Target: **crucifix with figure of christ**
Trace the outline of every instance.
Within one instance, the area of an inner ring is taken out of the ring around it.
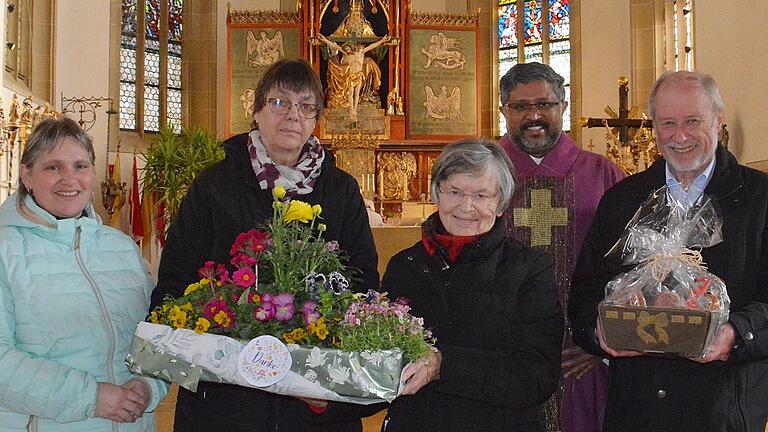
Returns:
[[[628,95],[628,78],[621,76],[618,81],[619,87],[619,107],[618,114],[611,106],[606,106],[605,111],[611,118],[582,118],[580,123],[582,127],[605,127],[607,131],[607,146],[606,155],[618,165],[629,175],[637,172],[640,168],[641,156],[644,160],[646,167],[658,157],[651,132],[652,121],[644,117],[640,119],[634,118],[639,108],[635,107],[629,108]]]

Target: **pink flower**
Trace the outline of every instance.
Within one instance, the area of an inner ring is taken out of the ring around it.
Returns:
[[[320,314],[317,308],[317,303],[310,301],[306,301],[302,307],[302,313],[304,316],[304,320],[305,326],[315,322],[320,318]]]
[[[241,287],[251,287],[256,283],[257,279],[253,269],[249,267],[245,267],[239,269],[233,273],[232,277],[235,284]]]
[[[242,253],[254,258],[258,258],[261,253],[268,248],[271,235],[267,232],[260,231],[253,229],[239,235],[238,235],[230,251],[230,256],[235,256]]]
[[[214,261],[206,261],[203,267],[201,267],[198,271],[198,275],[202,278],[210,279],[214,279],[215,273],[214,269],[215,263]]]
[[[219,327],[223,326],[227,328],[231,328],[234,327],[235,318],[234,313],[230,310],[226,301],[222,298],[214,297],[205,305],[203,314],[205,318],[214,323],[215,326]],[[221,319],[226,316],[230,319]]]
[[[216,275],[218,276],[219,281],[223,284],[225,284],[231,282],[231,280],[229,277],[229,272],[224,265],[220,264],[217,267],[216,271]]]
[[[293,303],[294,299],[293,295],[289,293],[281,293],[274,297],[274,303],[276,307],[276,319],[279,321],[287,321],[293,318],[295,311],[295,307]]]
[[[338,241],[334,240],[333,240],[326,242],[326,248],[328,252],[335,252],[339,250],[339,246]]]
[[[262,302],[261,306],[255,308],[252,313],[254,319],[264,322],[271,320],[275,316],[276,312],[276,308],[274,304],[270,302]]]
[[[231,264],[238,268],[247,267],[252,267],[256,265],[258,261],[257,259],[246,254],[238,254],[230,260]]]

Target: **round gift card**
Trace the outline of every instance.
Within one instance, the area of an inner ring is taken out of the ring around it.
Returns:
[[[238,364],[240,374],[247,382],[256,387],[265,387],[280,381],[286,375],[290,368],[292,361],[291,356],[285,344],[275,337],[267,335],[262,335],[250,341],[240,353]]]

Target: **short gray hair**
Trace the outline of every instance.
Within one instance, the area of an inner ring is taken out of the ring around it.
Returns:
[[[84,151],[88,154],[91,164],[95,166],[95,154],[91,137],[72,119],[65,117],[59,118],[48,118],[43,120],[37,125],[33,129],[27,140],[20,162],[23,165],[28,168],[32,167],[41,154],[49,152],[55,149],[65,138],[71,138],[79,144]],[[23,200],[23,198],[30,193],[19,178],[19,198]]]
[[[508,96],[520,85],[526,84],[536,81],[544,81],[550,84],[559,102],[564,101],[566,96],[565,92],[564,79],[548,65],[536,62],[529,63],[519,63],[510,68],[500,80],[500,100],[501,104],[506,103]]]
[[[690,71],[667,71],[658,78],[654,84],[651,90],[648,101],[648,108],[651,119],[655,119],[655,101],[660,87],[667,82],[686,83],[698,85],[704,90],[704,94],[710,99],[712,105],[713,113],[716,115],[724,111],[725,105],[723,101],[716,81],[709,75],[698,72]]]
[[[510,159],[501,147],[493,142],[479,138],[463,140],[446,145],[434,163],[431,173],[430,189],[432,201],[439,204],[439,184],[455,174],[468,174],[481,175],[490,171],[496,175],[500,191],[500,199],[496,209],[498,214],[505,211],[508,207],[515,188],[515,170]]]

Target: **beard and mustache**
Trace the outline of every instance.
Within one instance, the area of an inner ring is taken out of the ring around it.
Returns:
[[[510,138],[521,150],[530,155],[536,157],[543,157],[558,143],[562,128],[554,127],[549,123],[543,120],[535,120],[521,124],[518,129],[509,132]],[[526,130],[530,128],[540,128],[543,130],[543,136],[534,138],[525,136]]]

